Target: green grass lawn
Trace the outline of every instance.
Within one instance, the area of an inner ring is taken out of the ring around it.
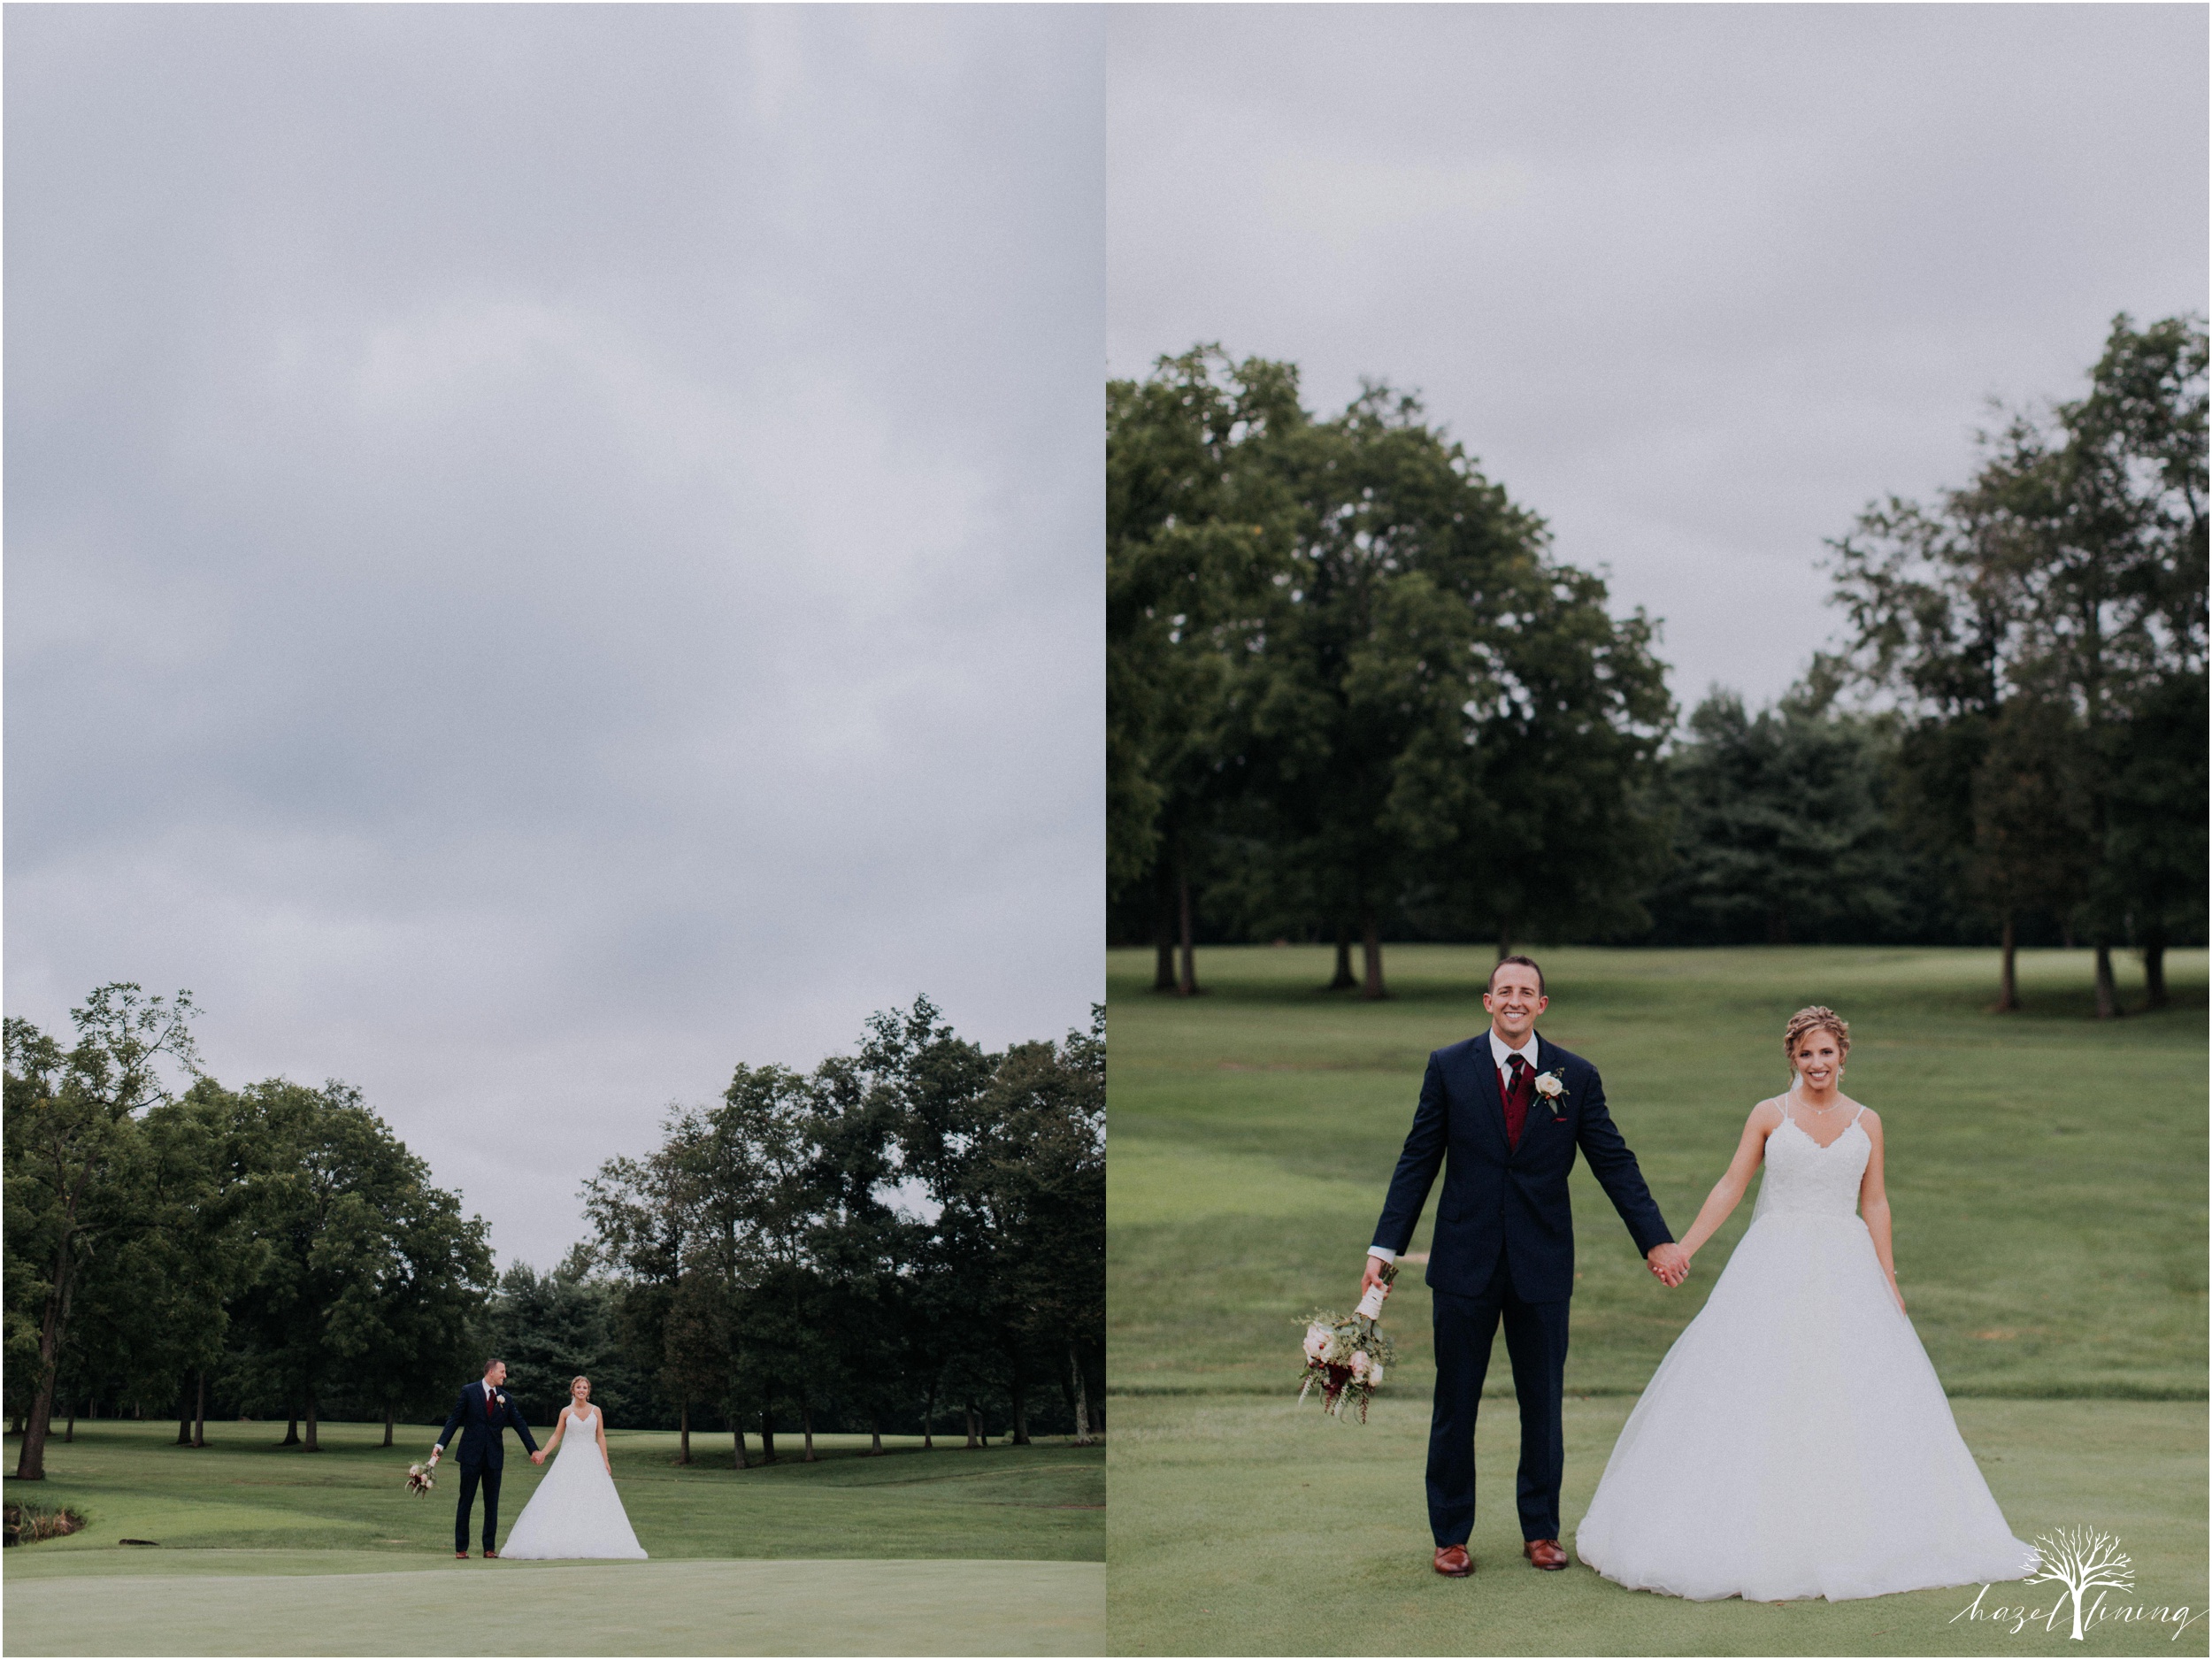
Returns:
[[[403,1471],[434,1439],[435,1426],[405,1426],[388,1450],[379,1426],[324,1424],[320,1454],[275,1447],[277,1426],[211,1423],[206,1449],[174,1448],[174,1425],[80,1421],[74,1443],[50,1442],[46,1483],[5,1482],[6,1497],[78,1509],[91,1519],[82,1533],[6,1552],[6,1647],[10,1652],[1092,1652],[1102,1642],[1103,1450],[1057,1441],[973,1450],[887,1437],[887,1456],[864,1457],[865,1437],[817,1436],[819,1462],[803,1464],[797,1437],[779,1437],[777,1464],[736,1472],[727,1436],[694,1435],[695,1464],[678,1468],[673,1433],[609,1431],[613,1473],[649,1563],[591,1565],[451,1560],[456,1472],[449,1465],[426,1499],[406,1495]],[[518,1455],[509,1459],[502,1498],[503,1540],[543,1472]],[[920,1623],[896,1617],[896,1601],[864,1611],[899,1585]],[[375,1610],[414,1610],[396,1627]],[[155,1549],[120,1547],[123,1537],[156,1541]]]
[[[1678,1234],[1724,1167],[1750,1105],[1787,1083],[1778,1035],[1791,1011],[1826,1002],[1854,1025],[1847,1091],[1883,1113],[1901,1286],[1925,1343],[1972,1442],[2036,1425],[2055,1436],[2049,1477],[2020,1487],[2016,1531],[2102,1517],[2135,1547],[2178,1551],[2168,1600],[2205,1601],[2206,965],[2202,951],[2171,955],[2172,1010],[2093,1022],[2087,952],[2023,954],[2024,1012],[1991,1016],[1997,959],[1986,951],[1804,948],[1696,951],[1542,950],[1554,1005],[1540,1029],[1599,1066],[1615,1116]],[[1314,1586],[1417,1569],[1408,1595],[1436,1607],[1426,1574],[1418,1433],[1431,1382],[1427,1290],[1409,1272],[1390,1304],[1402,1362],[1375,1427],[1349,1430],[1291,1411],[1300,1324],[1315,1305],[1347,1308],[1431,1049],[1480,1029],[1479,992],[1493,954],[1480,948],[1391,947],[1389,1001],[1324,993],[1329,953],[1302,947],[1202,952],[1200,999],[1152,995],[1149,952],[1110,957],[1110,1387],[1117,1397],[1110,1556],[1115,1647],[1125,1651],[1298,1648]],[[1578,1280],[1566,1387],[1574,1395],[1568,1483],[1586,1497],[1631,1398],[1699,1306],[1750,1217],[1747,1201],[1677,1293],[1653,1281],[1597,1185],[1578,1164],[1574,1178]],[[1483,1636],[1409,1636],[1401,1644],[1507,1652],[1935,1651],[1938,1640],[1840,1610],[1708,1610],[1714,1618],[1796,1624],[1724,1625],[1563,1634],[1540,1602],[1523,1612],[1484,1604]],[[1297,1515],[1276,1459],[1365,1481],[1357,1522]],[[1518,1572],[1489,1581],[1581,1579],[1594,1609],[1647,1612],[1655,1603],[1588,1576]],[[1204,1513],[1219,1521],[1217,1570],[1191,1563],[1196,1539],[1178,1518]],[[1509,1493],[1510,1453],[1484,1460],[1489,1493]],[[1345,1531],[1393,1541],[1363,1559]],[[1513,1409],[1502,1402],[1483,1433],[1510,1431]],[[1513,1529],[1509,1498],[1477,1521]],[[2065,1506],[2101,1491],[2105,1502],[2073,1517]],[[2193,1534],[2168,1534],[2173,1515],[2193,1517]],[[1510,1395],[1502,1356],[1489,1387]]]
[[[1518,1427],[1509,1402],[1485,1413],[1478,1426],[1479,1512],[1470,1548],[1478,1567],[1471,1580],[1448,1581],[1432,1572],[1420,1482],[1428,1423],[1425,1403],[1394,1391],[1363,1427],[1340,1426],[1279,1395],[1116,1400],[1108,1620],[1114,1651],[1125,1654],[1288,1654],[1353,1652],[1328,1633],[1357,1630],[1360,1653],[1505,1655],[2002,1655],[2070,1645],[2070,1623],[2021,1633],[1959,1616],[1975,1590],[1933,1590],[1835,1603],[1694,1602],[1620,1588],[1578,1564],[1562,1573],[1536,1572],[1523,1561],[1511,1497]],[[2110,1605],[2188,1606],[2192,1625],[2100,1626],[2080,1646],[2093,1654],[2206,1653],[2205,1410],[2199,1403],[1975,1399],[1955,1402],[1955,1416],[2014,1531],[2022,1537],[2085,1521],[2118,1533],[2136,1568],[2136,1588]],[[1586,1508],[1632,1400],[1599,1396],[1568,1401],[1563,1511],[1570,1528]],[[2049,1585],[1995,1587],[1982,1606],[2052,1608]]]

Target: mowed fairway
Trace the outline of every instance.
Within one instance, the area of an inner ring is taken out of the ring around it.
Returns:
[[[1833,1606],[1690,1605],[1616,1588],[1583,1568],[1540,1576],[1521,1564],[1510,1498],[1516,1420],[1502,1350],[1481,1429],[1476,1579],[1448,1585],[1431,1574],[1420,1479],[1430,1368],[1427,1291],[1409,1272],[1389,1306],[1402,1364],[1364,1430],[1293,1408],[1299,1325],[1316,1306],[1346,1308],[1431,1049],[1478,1030],[1487,949],[1393,947],[1389,1002],[1322,994],[1329,954],[1302,947],[1203,951],[1198,1000],[1152,995],[1148,952],[1110,959],[1110,1384],[1116,1395],[1110,1550],[1113,1643],[1118,1652],[1303,1652],[1352,1605],[1401,1652],[2008,1653],[2027,1639],[1981,1621],[1946,1622],[1968,1600],[1945,1592]],[[1668,1221],[1680,1233],[1725,1164],[1750,1104],[1786,1083],[1778,1032],[1793,1009],[1823,1001],[1854,1023],[1847,1091],[1884,1114],[1900,1275],[1911,1315],[2016,1533],[2090,1522],[2119,1533],[2138,1570],[2124,1604],[2206,1605],[2206,1008],[2204,953],[2172,954],[2173,1010],[2100,1026],[2090,1019],[2088,953],[2024,953],[2024,1012],[1993,1017],[1994,952],[1812,948],[1676,952],[1541,950],[1554,1000],[1543,1033],[1592,1059]],[[1747,1202],[1675,1294],[1653,1281],[1596,1184],[1579,1164],[1572,1180],[1578,1234],[1565,1514],[1571,1531],[1637,1390],[1700,1304],[1750,1216]],[[2175,1652],[2171,1631],[2106,1621],[2085,1644],[2108,1652]],[[2123,992],[2139,1007],[2140,988],[2123,958]],[[2201,1618],[2178,1647],[2206,1651]]]
[[[281,1428],[263,1423],[211,1425],[205,1450],[170,1447],[174,1426],[104,1421],[80,1425],[74,1444],[50,1443],[46,1484],[5,1483],[8,1498],[73,1506],[93,1518],[82,1534],[6,1552],[4,1635],[8,1653],[1086,1653],[1103,1644],[1103,1451],[1055,1442],[971,1450],[887,1438],[888,1456],[864,1458],[864,1437],[817,1437],[821,1462],[803,1464],[797,1437],[778,1439],[779,1464],[737,1472],[727,1436],[694,1435],[695,1464],[676,1467],[673,1433],[610,1431],[615,1475],[649,1563],[587,1564],[452,1560],[453,1472],[424,1500],[404,1494],[404,1468],[428,1447],[434,1427],[403,1426],[396,1448],[380,1448],[381,1426],[324,1425],[320,1454],[272,1447]],[[541,1474],[524,1457],[510,1456],[502,1504],[502,1539]],[[152,1549],[119,1546],[125,1536],[158,1541]]]

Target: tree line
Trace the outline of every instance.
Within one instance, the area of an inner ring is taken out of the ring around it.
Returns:
[[[2142,950],[2153,1003],[2163,1002],[2163,949],[2204,938],[2205,332],[2193,318],[2137,327],[2117,318],[2084,397],[2014,415],[1982,442],[1973,479],[1932,504],[1878,503],[1829,549],[1845,639],[1764,711],[1717,688],[1678,728],[1648,617],[1612,615],[1602,580],[1552,557],[1545,528],[1403,395],[1375,384],[1326,419],[1301,406],[1295,366],[1201,347],[1108,388],[1109,923],[1111,938],[1155,947],[1156,989],[1194,994],[1201,941],[1293,938],[1335,944],[1334,988],[1383,996],[1385,938],[1645,941],[1883,941],[2001,944],[2001,1004],[2016,1005],[2011,956],[2017,944],[2082,941],[2096,947],[2100,1013],[2116,1012],[2109,954],[2124,943]]]
[[[165,999],[121,982],[98,988],[73,1015],[75,1039],[68,1044],[16,1017],[4,1023],[6,1407],[22,1437],[18,1478],[43,1479],[45,1446],[58,1411],[72,1433],[78,1405],[96,1400],[177,1410],[180,1444],[203,1445],[210,1403],[288,1414],[286,1441],[318,1449],[318,1421],[335,1402],[356,1416],[383,1415],[389,1441],[394,1413],[420,1404],[462,1368],[492,1264],[485,1231],[345,1083],[308,1087],[278,1078],[231,1091],[202,1072],[190,1030],[190,995]]]
[[[1087,1442],[1103,1429],[1105,1102],[1103,1010],[1088,1030],[992,1054],[957,1036],[925,998],[908,1010],[873,1016],[856,1055],[829,1057],[810,1072],[740,1065],[718,1105],[672,1113],[651,1155],[610,1160],[587,1187],[594,1257],[614,1274],[613,1309],[628,1351],[650,1362],[653,1387],[677,1410],[686,1461],[696,1412],[710,1411],[732,1433],[733,1462],[746,1467],[745,1428],[755,1426],[770,1457],[779,1410],[809,1438],[825,1418],[880,1436],[894,1424],[933,1429],[943,1412],[976,1444],[991,1403],[1001,1403],[1016,1444],[1048,1410]]]
[[[839,1427],[920,1419],[942,1389],[977,1421],[988,1411],[1026,1434],[1025,1392],[1062,1380],[1079,1433],[1102,1425],[1103,1215],[1102,1032],[988,1054],[956,1038],[924,1000],[905,1016],[877,1016],[861,1057],[832,1059],[810,1075],[741,1066],[722,1107],[671,1119],[669,1143],[648,1160],[611,1164],[589,1184],[595,1233],[548,1275],[518,1264],[495,1278],[487,1225],[443,1188],[349,1085],[272,1080],[231,1090],[202,1071],[191,1031],[194,1004],[117,982],[90,994],[66,1042],[18,1018],[5,1021],[5,1392],[22,1479],[42,1479],[50,1436],[72,1437],[78,1411],[177,1416],[179,1445],[204,1446],[208,1416],[284,1417],[284,1443],[315,1452],[324,1418],[370,1419],[435,1416],[487,1354],[509,1348],[513,1384],[531,1414],[549,1422],[575,1372],[588,1372],[620,1422],[676,1426],[737,1398],[772,1439],[777,1412]],[[907,1371],[858,1377],[840,1367],[867,1347],[842,1324],[864,1316],[910,1332]],[[698,1393],[713,1372],[710,1333],[731,1368],[721,1395]],[[714,1218],[721,1277],[708,1273],[701,1217]],[[898,1117],[904,1101],[935,1116],[936,1140]],[[730,1157],[770,1159],[739,1193]],[[780,1310],[787,1342],[773,1352],[758,1345]],[[884,1069],[907,1062],[936,1080],[931,1087]],[[679,1246],[664,1263],[648,1239]],[[775,1209],[746,1211],[745,1193]]]

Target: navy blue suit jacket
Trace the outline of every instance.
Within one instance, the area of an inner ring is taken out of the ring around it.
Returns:
[[[1540,1095],[1531,1103],[1517,1149],[1509,1144],[1498,1076],[1486,1031],[1431,1054],[1411,1130],[1395,1170],[1372,1243],[1401,1255],[1406,1250],[1440,1165],[1445,1174],[1425,1280],[1432,1287],[1465,1296],[1483,1293],[1503,1249],[1515,1291],[1525,1302],[1555,1302],[1571,1296],[1574,1278],[1573,1231],[1567,1180],[1578,1147],[1643,1254],[1672,1238],[1630,1151],[1609,1114],[1599,1074],[1586,1060],[1538,1037],[1538,1074],[1559,1071],[1564,1087],[1556,1112]]]
[[[442,1449],[458,1429],[464,1434],[457,1457],[462,1468],[503,1469],[503,1428],[513,1427],[531,1453],[538,1450],[529,1428],[503,1386],[496,1389],[496,1403],[487,1402],[480,1380],[465,1387],[436,1442]]]

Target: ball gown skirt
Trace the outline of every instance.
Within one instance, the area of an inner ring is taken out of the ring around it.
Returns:
[[[639,1544],[595,1441],[596,1414],[587,1420],[571,1421],[551,1465],[514,1524],[501,1556],[510,1559],[647,1558],[647,1554]]]
[[[1665,1356],[1621,1432],[1575,1541],[1578,1558],[1618,1584],[1694,1599],[1861,1598],[1908,1590],[2020,1579],[2035,1570],[2036,1552],[2014,1537],[1954,1421],[1944,1390],[1909,1319],[1895,1303],[1855,1200],[1871,1146],[1856,1121],[1824,1148],[1790,1119],[1770,1135],[1758,1208],[1705,1306]]]

